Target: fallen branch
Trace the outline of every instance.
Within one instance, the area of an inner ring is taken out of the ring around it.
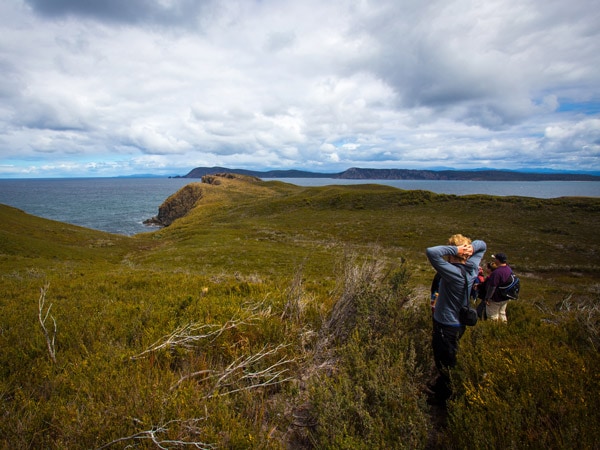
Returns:
[[[214,340],[227,330],[238,327],[241,325],[250,323],[249,321],[235,320],[231,320],[221,326],[213,324],[205,324],[201,325],[192,323],[178,328],[168,335],[161,338],[140,354],[131,357],[132,360],[140,359],[151,353],[164,349],[172,349],[176,347],[192,348],[194,344],[201,340],[206,339]]]
[[[194,426],[197,422],[205,419],[192,419],[187,421],[173,420],[149,430],[142,431],[129,436],[119,438],[101,446],[97,450],[104,449],[121,442],[132,440],[151,440],[159,449],[167,449],[173,447],[180,447],[189,446],[204,450],[211,450],[217,448],[216,445],[197,441],[174,440],[166,439],[162,439],[159,435],[165,434],[170,430],[167,428],[173,424],[182,424],[190,431],[196,434],[199,434],[199,429]]]
[[[53,331],[51,336],[46,326],[46,322],[51,311],[52,304],[49,305],[45,313],[44,312],[46,298],[46,293],[49,288],[49,284],[46,284],[41,290],[40,297],[38,301],[38,319],[45,338],[49,355],[52,361],[56,364],[55,340],[57,332],[57,325],[53,316],[50,316],[53,322]]]
[[[212,392],[207,398],[228,395],[236,392],[283,383],[292,378],[278,379],[281,375],[289,370],[285,369],[275,372],[274,370],[282,365],[290,363],[296,360],[282,358],[274,364],[258,372],[249,372],[231,382],[225,383],[227,379],[231,378],[233,374],[261,360],[266,357],[276,353],[287,345],[280,344],[275,348],[267,350],[267,346],[263,347],[258,353],[242,359],[241,357],[231,363],[223,372],[213,387]],[[269,378],[265,381],[256,383],[220,393],[217,392],[223,388],[231,386],[242,380],[259,380]]]
[[[280,367],[295,361],[295,359],[280,358],[277,362],[264,369],[253,372],[247,372],[239,375],[239,372],[269,356],[274,355],[282,349],[286,347],[286,345],[281,344],[274,348],[268,350],[266,345],[256,354],[245,357],[240,357],[227,366],[223,371],[209,370],[204,370],[192,373],[184,376],[171,386],[171,390],[178,388],[184,381],[205,375],[205,379],[211,379],[216,380],[210,394],[204,397],[209,398],[227,395],[237,392],[275,385],[291,380],[293,377],[282,378],[282,375],[286,373],[289,369]],[[236,388],[231,387],[245,380],[250,380],[250,384]],[[218,392],[225,388],[231,388],[222,392]],[[237,373],[238,377],[234,377]]]
[[[210,374],[215,372],[214,370],[206,369],[207,370],[203,370],[191,373],[182,377],[174,384],[170,387],[171,391],[177,388],[184,382],[189,379],[195,378],[204,375]]]

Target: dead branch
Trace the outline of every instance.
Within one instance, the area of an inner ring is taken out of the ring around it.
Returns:
[[[291,377],[284,378],[282,377],[289,369],[282,367],[295,361],[295,359],[280,358],[277,362],[264,369],[252,372],[243,372],[246,368],[258,362],[267,357],[275,354],[287,346],[280,343],[277,347],[269,349],[265,345],[258,353],[248,356],[238,358],[227,366],[224,370],[220,372],[213,370],[204,370],[192,373],[184,376],[173,385],[171,386],[171,390],[178,388],[184,381],[198,377],[203,376],[207,379],[215,380],[210,394],[204,398],[209,398],[227,395],[237,392],[275,385],[283,383],[292,379]],[[232,387],[245,380],[251,383],[238,388]],[[242,370],[242,374],[238,373]]]
[[[280,376],[288,371],[288,369],[284,369],[276,371],[277,368],[295,361],[294,359],[281,358],[278,362],[258,372],[248,372],[240,377],[233,379],[234,374],[244,370],[248,367],[269,356],[275,354],[281,349],[286,347],[286,345],[281,344],[274,348],[268,350],[266,345],[257,353],[243,358],[241,357],[232,362],[221,374],[213,387],[212,392],[207,398],[228,395],[236,392],[279,384],[289,380],[290,378],[281,379]],[[219,393],[219,390],[232,386],[241,380],[258,380],[252,384],[239,388],[227,390]]]
[[[191,373],[182,377],[174,384],[170,387],[171,391],[176,389],[177,388],[184,382],[189,379],[195,378],[204,375],[208,375],[216,372],[214,370],[206,369],[207,370],[203,370]]]
[[[168,335],[161,338],[141,353],[130,358],[133,360],[141,359],[151,353],[164,349],[172,349],[177,347],[190,348],[199,341],[206,339],[214,340],[227,330],[241,326],[239,325],[249,324],[253,319],[252,317],[245,320],[230,320],[221,326],[214,324],[197,324],[193,323],[178,328]]]
[[[53,316],[50,316],[53,322],[53,331],[51,336],[46,326],[46,322],[49,316],[52,304],[50,304],[44,314],[44,312],[46,297],[46,293],[49,288],[49,284],[46,284],[41,290],[40,297],[38,301],[38,319],[45,338],[49,355],[52,361],[56,364],[55,344],[55,340],[57,332],[57,325]]]
[[[119,438],[101,446],[97,450],[105,449],[117,443],[132,440],[151,440],[159,449],[167,449],[173,447],[180,447],[189,446],[204,450],[211,450],[217,448],[216,444],[212,444],[196,441],[175,440],[163,439],[160,437],[169,431],[169,427],[173,424],[182,424],[186,429],[194,434],[199,434],[199,429],[194,425],[198,422],[205,419],[192,419],[187,421],[178,420],[174,420],[167,422],[163,425],[154,427],[149,430],[142,431],[129,436]]]
[[[270,307],[265,299],[259,302],[253,300],[249,302],[245,302],[242,306],[244,310],[250,313],[253,320],[256,319],[264,318],[268,317],[272,315],[271,306]]]

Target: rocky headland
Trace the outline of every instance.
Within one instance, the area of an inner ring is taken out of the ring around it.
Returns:
[[[206,194],[204,185],[221,185],[225,180],[242,179],[249,181],[260,181],[259,178],[232,173],[216,173],[202,176],[201,183],[191,183],[185,186],[165,200],[159,207],[157,215],[142,222],[146,225],[151,226],[166,227],[172,224],[176,220],[185,216],[191,211]]]

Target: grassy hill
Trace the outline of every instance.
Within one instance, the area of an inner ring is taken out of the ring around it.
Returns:
[[[129,238],[37,218],[0,205],[0,262],[3,292],[0,302],[0,448],[176,448],[194,445],[198,448],[593,448],[599,440],[600,368],[599,345],[600,200],[587,198],[537,199],[513,197],[439,195],[423,191],[404,191],[381,185],[303,187],[239,176],[194,185],[197,200],[186,215],[163,229]],[[509,325],[481,322],[464,335],[454,380],[458,390],[446,413],[428,407],[422,388],[432,375],[428,289],[433,273],[423,253],[427,246],[440,244],[457,232],[488,242],[487,261],[496,250],[508,253],[511,266],[522,277],[522,299],[508,304]],[[182,204],[176,194],[162,206]]]

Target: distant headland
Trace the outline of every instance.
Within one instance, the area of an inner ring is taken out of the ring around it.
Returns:
[[[508,181],[600,181],[600,175],[562,172],[529,172],[485,169],[481,170],[421,170],[397,169],[350,168],[342,172],[334,173],[326,173],[297,170],[279,170],[259,171],[219,167],[196,167],[184,176],[177,176],[173,178],[201,178],[206,175],[218,173],[233,173],[263,178],[321,178],[367,180],[433,180]]]

